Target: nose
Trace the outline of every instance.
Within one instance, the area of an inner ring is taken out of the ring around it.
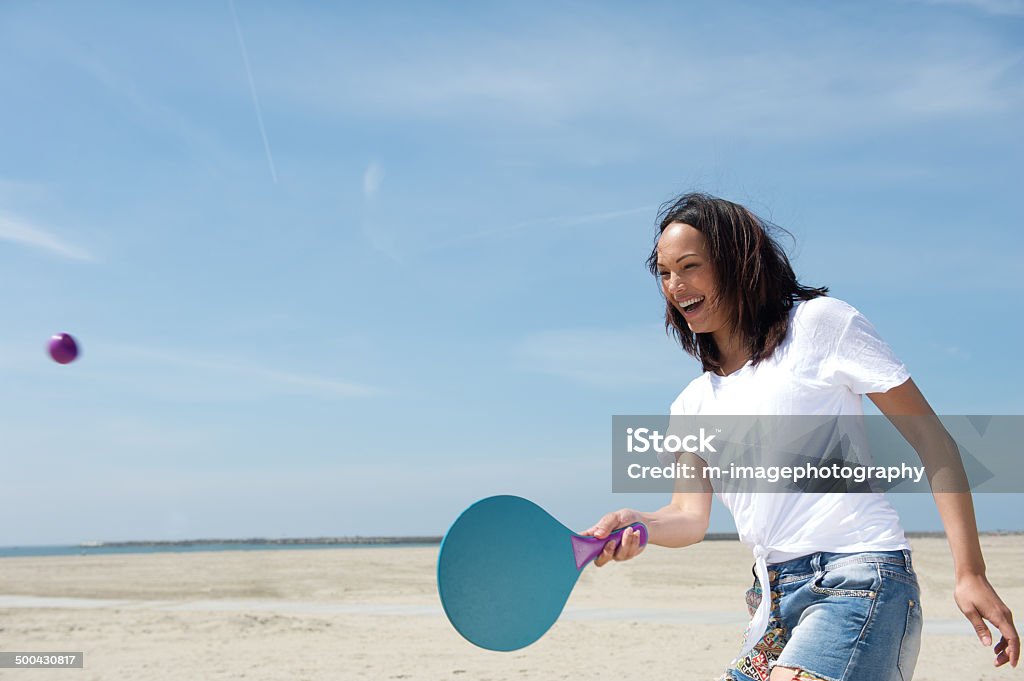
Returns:
[[[667,290],[670,295],[675,295],[677,291],[681,291],[685,288],[681,279],[674,273],[670,273],[667,284]]]

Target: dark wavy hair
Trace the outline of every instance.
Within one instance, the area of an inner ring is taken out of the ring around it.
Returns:
[[[789,313],[795,302],[827,295],[828,287],[806,287],[798,281],[787,255],[771,232],[780,232],[792,237],[786,230],[757,216],[741,205],[703,193],[692,192],[682,195],[662,205],[658,214],[658,227],[654,246],[646,264],[653,275],[658,276],[657,243],[665,229],[673,223],[684,223],[700,231],[706,240],[709,257],[716,273],[717,303],[731,310],[730,329],[741,334],[754,366],[770,356],[786,336],[789,324]],[[721,368],[721,358],[711,334],[693,333],[680,312],[666,299],[665,330],[675,338],[686,352],[701,361],[704,372]]]

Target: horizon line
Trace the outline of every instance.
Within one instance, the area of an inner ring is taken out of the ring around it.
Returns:
[[[292,537],[199,538],[164,540],[140,540],[86,541],[68,544],[13,544],[0,546],[0,550],[7,549],[56,547],[88,549],[93,548],[113,548],[212,545],[222,544],[233,545],[366,545],[389,544],[440,544],[444,535],[351,535],[345,536]],[[941,530],[907,531],[903,533],[908,539],[919,538],[946,538],[946,533]],[[708,532],[702,541],[739,541],[739,535],[734,532]],[[979,530],[979,536],[1013,536],[1024,535],[1024,529],[1001,529],[997,530]]]

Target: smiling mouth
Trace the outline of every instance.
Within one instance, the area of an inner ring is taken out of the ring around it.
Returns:
[[[690,297],[678,302],[677,304],[684,313],[692,313],[702,304],[705,299],[705,296],[692,296]]]

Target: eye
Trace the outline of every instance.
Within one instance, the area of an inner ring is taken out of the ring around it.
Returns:
[[[669,276],[669,273],[665,271],[659,271],[658,273],[659,277],[663,278],[663,279]]]
[[[684,270],[687,270],[698,267],[699,265],[695,263],[688,263],[684,268]]]

